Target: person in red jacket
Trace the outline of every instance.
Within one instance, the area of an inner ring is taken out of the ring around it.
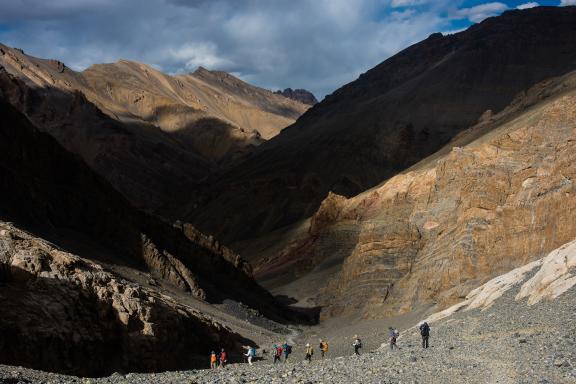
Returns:
[[[276,345],[275,349],[274,362],[274,363],[279,362],[281,361],[282,353],[283,349],[281,345]]]
[[[227,354],[223,347],[221,350],[221,352],[219,357],[220,363],[220,368],[224,368],[227,362]]]

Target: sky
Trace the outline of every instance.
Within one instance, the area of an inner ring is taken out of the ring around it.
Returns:
[[[59,59],[75,70],[82,70],[95,63],[113,62],[123,59],[139,61],[171,74],[192,72],[200,65],[208,69],[228,71],[246,81],[267,89],[302,88],[310,90],[320,99],[397,52],[435,32],[454,33],[482,20],[510,9],[547,5],[561,6],[576,5],[576,0],[507,0],[497,1],[473,0],[0,0],[0,42],[23,49],[27,53],[38,57]]]

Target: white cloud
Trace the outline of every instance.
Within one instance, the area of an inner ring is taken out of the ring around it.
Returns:
[[[521,10],[526,9],[533,8],[539,6],[539,3],[535,2],[526,2],[528,3],[524,3],[517,6],[516,8]]]
[[[451,30],[443,31],[442,34],[445,35],[451,35],[459,33],[467,29],[465,28],[460,28],[462,29]]]
[[[113,5],[114,0],[53,0],[49,1],[43,0],[8,0],[6,1],[0,1],[2,9],[0,16],[0,21],[28,20],[33,19],[44,19],[44,20],[65,18],[84,13],[97,11]]]
[[[508,9],[508,7],[506,4],[499,2],[492,2],[488,3],[482,4],[468,8],[463,8],[456,11],[455,16],[462,19],[466,18],[471,21],[476,23],[480,22],[488,17],[495,16]]]
[[[454,6],[454,0],[298,0],[296,7],[293,0],[57,0],[0,0],[1,42],[18,47],[35,56],[60,59],[75,69],[82,69],[94,63],[109,62],[125,59],[143,62],[168,73],[189,72],[200,66],[239,74],[242,79],[269,89],[300,88],[310,89],[321,98],[407,46],[421,40],[436,31],[452,29],[447,14]],[[392,8],[393,3],[400,8]]]
[[[215,44],[208,42],[200,42],[196,43],[185,43],[179,47],[175,48],[168,48],[166,52],[167,57],[174,60],[174,61],[183,62],[185,68],[175,71],[180,72],[184,71],[189,72],[195,70],[197,67],[202,66],[208,68],[219,68],[230,64],[230,62],[224,58],[220,57],[217,52],[217,48]]]
[[[576,0],[561,0],[560,6],[567,6],[576,5]]]
[[[432,0],[392,0],[391,5],[394,8],[401,7],[405,7],[421,5],[425,4],[430,2]]]

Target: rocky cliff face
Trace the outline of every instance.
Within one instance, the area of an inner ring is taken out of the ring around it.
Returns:
[[[9,104],[0,99],[0,183],[2,187],[0,202],[0,221],[12,220],[36,234],[26,234],[11,225],[3,224],[0,230],[0,282],[5,284],[0,290],[3,312],[0,322],[0,355],[4,361],[72,372],[76,369],[84,374],[98,374],[118,367],[124,370],[153,370],[192,366],[220,336],[228,338],[222,345],[232,345],[242,340],[191,309],[152,291],[139,288],[110,274],[103,273],[99,263],[115,266],[125,266],[163,282],[165,286],[209,303],[222,303],[225,299],[240,302],[271,318],[281,320],[285,313],[268,292],[254,282],[249,265],[236,254],[187,224],[170,225],[135,209],[102,178],[98,176],[79,158],[66,151],[49,135],[41,132]],[[49,238],[58,247],[36,238]]]
[[[471,126],[488,113],[496,114],[505,108],[518,93],[543,80],[564,74],[576,68],[576,12],[574,8],[541,7],[527,10],[507,12],[500,17],[490,18],[460,33],[446,36],[435,34],[390,58],[332,94],[306,112],[299,120],[274,139],[264,144],[247,160],[226,172],[191,208],[191,219],[205,230],[227,241],[252,238],[296,222],[313,214],[329,191],[348,197],[359,193],[381,182],[438,150],[459,133]]]
[[[204,178],[217,169],[245,155],[265,140],[271,138],[306,110],[307,106],[245,83],[227,74],[200,69],[192,74],[171,77],[143,64],[126,61],[92,66],[83,72],[74,72],[59,61],[39,59],[26,55],[20,50],[0,45],[0,92],[19,110],[24,113],[41,129],[51,134],[67,149],[79,155],[94,169],[108,180],[137,206],[167,216],[177,211]]]
[[[571,74],[539,84],[520,96],[504,111],[482,122],[459,136],[441,151],[388,181],[351,199],[330,195],[312,218],[307,234],[277,253],[276,258],[288,258],[293,264],[284,270],[274,267],[274,257],[257,266],[256,273],[280,275],[294,269],[299,259],[307,261],[309,274],[300,272],[301,279],[292,284],[313,280],[322,273],[335,254],[340,253],[341,267],[324,280],[316,303],[324,306],[324,317],[358,312],[365,317],[382,317],[418,309],[423,305],[441,309],[461,300],[474,288],[493,277],[542,257],[552,250],[576,238],[576,230],[571,215],[576,206],[574,185],[576,138],[576,75]]]
[[[125,280],[105,270],[101,265],[66,252],[45,241],[0,221],[0,303],[2,310],[0,321],[0,359],[3,363],[86,376],[98,376],[120,371],[160,371],[205,366],[206,352],[221,346],[230,350],[237,350],[250,342],[192,307],[182,304],[159,292]]]
[[[318,103],[318,101],[314,95],[310,92],[304,89],[297,89],[287,88],[283,90],[278,90],[273,93],[281,95],[290,99],[295,100],[308,105],[314,105]]]

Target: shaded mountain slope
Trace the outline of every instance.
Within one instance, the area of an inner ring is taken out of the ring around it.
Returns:
[[[177,286],[209,301],[218,301],[224,298],[235,298],[264,311],[268,305],[273,310],[275,303],[270,295],[252,280],[250,266],[237,255],[210,237],[205,236],[187,224],[174,226],[136,210],[104,180],[88,168],[83,161],[62,149],[50,136],[35,129],[28,120],[5,102],[1,102],[0,111],[2,117],[1,164],[3,186],[1,210],[6,215],[35,228],[62,228],[84,234],[109,248],[114,254],[113,260],[147,269]]]
[[[452,138],[481,119],[500,111],[508,105],[518,93],[545,79],[564,74],[576,68],[576,7],[540,7],[527,10],[506,12],[501,16],[488,19],[458,34],[445,36],[435,34],[395,55],[335,92],[306,112],[298,121],[272,140],[259,147],[253,156],[229,170],[217,180],[190,210],[190,218],[205,230],[229,242],[258,236],[280,227],[291,224],[312,214],[329,191],[346,196],[352,196],[375,185],[438,150]]]
[[[5,284],[0,290],[3,309],[15,307],[14,312],[0,318],[1,354],[13,364],[31,364],[32,349],[47,351],[34,365],[45,368],[54,363],[50,354],[63,358],[50,369],[98,375],[111,369],[154,370],[197,366],[209,345],[213,348],[219,344],[238,347],[243,339],[190,307],[185,307],[151,288],[142,291],[140,286],[102,272],[101,261],[112,265],[127,266],[150,275],[165,284],[209,303],[221,303],[225,300],[240,302],[279,322],[291,317],[270,295],[253,280],[250,266],[236,254],[188,225],[170,225],[135,209],[101,177],[97,175],[78,157],[66,151],[48,134],[41,132],[9,104],[0,98],[0,183],[2,187],[0,198],[0,219],[13,221],[35,233],[26,235],[10,224],[3,224],[0,233],[0,281]],[[62,306],[71,308],[65,315],[65,325],[59,324]],[[43,318],[33,314],[45,306],[45,318],[41,324],[35,323]],[[73,367],[65,365],[78,360],[85,360],[85,365]],[[94,351],[103,355],[100,359],[92,360]],[[58,246],[37,238],[47,238]],[[78,255],[70,255],[65,249]]]

